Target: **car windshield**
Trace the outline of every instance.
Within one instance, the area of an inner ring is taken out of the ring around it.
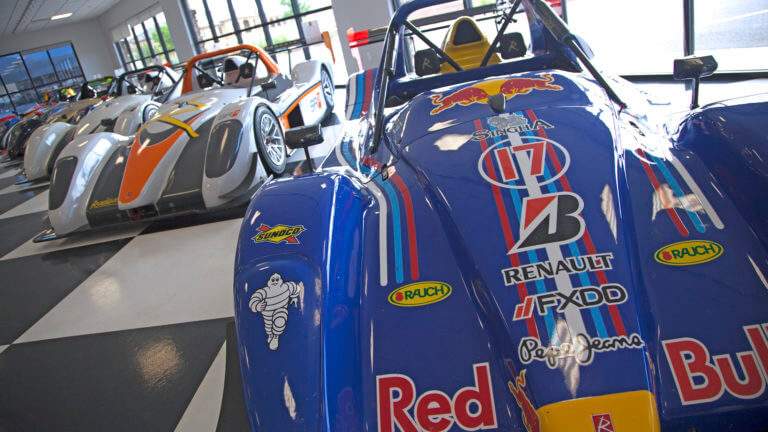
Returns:
[[[171,91],[178,78],[176,74],[160,66],[149,69],[142,69],[124,73],[116,82],[109,94],[116,96],[136,94],[144,94],[151,95],[155,98],[161,97]]]
[[[198,85],[202,89],[213,87],[249,87],[252,81],[269,79],[270,73],[259,53],[247,50],[240,51],[198,61],[194,64]]]

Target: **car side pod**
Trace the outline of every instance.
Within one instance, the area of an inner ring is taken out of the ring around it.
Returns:
[[[319,144],[324,142],[321,126],[317,124],[288,129],[285,133],[285,141],[288,148],[295,150],[303,148],[307,162],[312,173],[315,170],[312,162],[308,147]]]
[[[718,64],[712,55],[698,57],[694,56],[679,59],[675,59],[673,65],[673,78],[676,80],[693,80],[692,97],[690,109],[694,109],[698,107],[698,92],[700,79],[712,75],[718,67]]]

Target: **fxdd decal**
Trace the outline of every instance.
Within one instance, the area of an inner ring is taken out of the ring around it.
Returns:
[[[481,177],[488,182],[499,187],[515,189],[526,189],[530,187],[547,185],[559,179],[567,170],[570,164],[570,155],[562,145],[550,139],[536,136],[522,136],[518,137],[522,144],[511,145],[509,139],[501,141],[483,151],[479,157],[477,167]],[[486,158],[488,158],[500,173],[498,181],[491,177],[486,170]],[[547,159],[557,157],[558,164],[557,168],[545,173]]]
[[[545,316],[551,308],[560,313],[564,313],[570,306],[579,310],[586,308],[597,307],[604,305],[612,305],[624,303],[628,297],[626,289],[618,284],[604,284],[599,287],[590,286],[575,288],[568,294],[557,291],[531,295],[526,296],[523,303],[516,305],[513,320],[518,320],[531,318],[535,310],[538,315]]]
[[[277,350],[279,346],[279,336],[283,334],[286,328],[288,317],[288,307],[289,303],[296,307],[298,297],[303,289],[303,282],[283,281],[281,274],[275,273],[269,279],[266,286],[255,291],[251,297],[249,303],[250,309],[255,313],[261,313],[263,318],[265,331],[267,335],[267,342],[270,350]]]
[[[595,432],[615,432],[615,431],[610,414],[598,414],[596,415],[592,415],[592,419]]]
[[[553,84],[554,79],[549,73],[541,73],[538,78],[526,78],[494,79],[479,82],[473,85],[462,88],[448,95],[440,94],[435,94],[430,96],[433,104],[437,107],[430,111],[431,116],[437,114],[456,105],[467,106],[476,103],[480,103],[487,104],[490,95],[499,94],[504,94],[507,100],[519,94],[526,94],[530,93],[534,90],[543,90],[558,91],[563,90],[561,86]]]
[[[721,255],[723,251],[723,247],[718,243],[706,240],[689,240],[668,245],[659,249],[654,256],[656,261],[663,264],[681,266],[699,264],[714,260]]]
[[[398,288],[390,293],[388,300],[392,305],[407,307],[422,306],[438,302],[446,298],[451,294],[452,290],[451,286],[444,282],[428,281],[411,284]]]
[[[682,405],[699,404],[719,400],[726,390],[734,397],[741,399],[753,399],[761,396],[764,392],[766,385],[764,374],[768,374],[768,340],[764,332],[768,332],[768,324],[743,326],[743,330],[752,350],[735,353],[736,359],[729,353],[711,356],[705,344],[695,338],[681,338],[662,341],[663,348],[677,388]],[[740,366],[737,371],[736,360]]]
[[[519,239],[508,253],[508,255],[528,250],[540,248],[547,245],[557,245],[569,243],[580,238],[584,231],[585,225],[583,220],[579,214],[583,207],[583,200],[577,195],[570,192],[561,192],[535,197],[527,197],[523,199]]]
[[[526,371],[525,369],[521,371],[519,376],[515,378],[515,383],[508,381],[508,387],[519,407],[521,408],[524,426],[528,432],[540,432],[540,421],[536,410],[530,401],[526,393],[526,382],[525,375]]]
[[[416,397],[416,384],[409,376],[397,374],[378,375],[376,379],[378,432],[392,432],[396,430],[409,431],[448,431],[455,423],[458,428],[465,430],[497,429],[493,391],[488,363],[473,364],[474,376],[474,387],[468,386],[461,388],[451,397],[439,390],[429,390]],[[451,377],[450,382],[455,382],[457,377]]]
[[[260,232],[251,239],[256,243],[265,242],[276,243],[299,244],[297,236],[306,230],[303,225],[291,226],[281,225],[277,225],[270,227],[262,223],[258,229]]]

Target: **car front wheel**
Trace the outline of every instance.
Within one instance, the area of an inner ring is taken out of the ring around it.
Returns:
[[[280,124],[278,120],[270,110],[263,106],[257,109],[254,118],[254,130],[257,148],[259,156],[266,168],[267,173],[278,176],[284,173],[286,168],[287,153],[285,142]]]

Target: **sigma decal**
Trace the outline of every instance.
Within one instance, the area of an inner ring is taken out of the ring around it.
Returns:
[[[638,157],[654,190],[654,207],[653,216],[655,220],[656,212],[665,211],[681,237],[689,237],[689,230],[677,210],[682,208],[696,231],[703,233],[707,231],[707,226],[702,219],[703,214],[707,216],[715,228],[724,229],[724,224],[706,197],[681,162],[672,153],[664,159],[652,154],[648,153],[641,149],[637,149],[634,154]],[[654,165],[659,172],[660,176],[656,175],[653,169]],[[674,170],[667,167],[668,162]],[[661,184],[659,177],[666,183]]]
[[[538,432],[541,430],[540,421],[538,414],[532,403],[530,401],[526,392],[526,380],[525,375],[526,371],[524,368],[518,377],[515,378],[515,382],[508,381],[508,387],[518,405],[521,409],[522,413],[522,420],[527,432]]]
[[[542,346],[538,338],[525,337],[521,339],[518,348],[519,359],[524,364],[529,364],[534,361],[544,361],[551,370],[557,368],[560,359],[572,358],[580,365],[590,365],[595,354],[624,348],[639,349],[645,345],[640,335],[634,333],[628,336],[618,336],[605,338],[593,337],[581,333],[576,335],[573,342],[564,342],[557,346]]]
[[[408,307],[422,306],[435,303],[443,300],[451,294],[452,290],[451,286],[447,283],[434,281],[425,281],[411,284],[398,288],[390,293],[387,300],[392,304],[397,306]]]
[[[655,260],[662,264],[680,266],[699,264],[711,261],[720,256],[723,252],[723,247],[718,243],[706,240],[689,240],[668,245],[661,248],[654,254]]]
[[[89,207],[90,210],[102,208],[106,207],[115,206],[117,205],[117,197],[113,197],[115,198],[107,198],[103,200],[94,200],[90,206]]]
[[[517,283],[534,281],[546,278],[551,278],[561,273],[570,274],[577,274],[589,271],[606,270],[612,270],[611,260],[613,259],[613,253],[600,253],[602,254],[585,255],[578,257],[570,257],[555,261],[547,261],[535,263],[508,268],[501,270],[506,285],[510,286]]]
[[[411,280],[419,279],[419,269],[418,248],[413,204],[409,190],[399,175],[393,171],[385,182],[379,173],[383,166],[377,161],[369,157],[361,158],[359,152],[352,144],[352,140],[347,137],[336,147],[336,156],[342,164],[362,173],[371,178],[363,179],[375,197],[380,209],[379,216],[379,234],[380,286],[387,286],[389,269],[387,256],[388,246],[387,219],[391,216],[393,229],[392,236],[392,243],[395,261],[394,266],[396,283],[402,283],[404,279],[404,264],[409,264]],[[403,245],[403,238],[406,242],[406,246]],[[407,252],[407,260],[403,255]]]
[[[261,231],[251,238],[255,243],[266,242],[278,244],[279,243],[296,244],[300,243],[297,237],[306,230],[303,225],[292,226],[284,225],[276,225],[271,227],[262,223],[257,229]]]
[[[589,364],[594,353],[626,348],[639,348],[645,345],[638,334],[628,334],[617,305],[626,300],[627,289],[609,283],[606,272],[613,269],[613,255],[597,253],[588,225],[580,214],[584,206],[582,198],[571,189],[567,174],[571,156],[565,147],[547,136],[547,130],[556,129],[557,124],[542,123],[532,110],[514,112],[514,117],[499,121],[498,116],[490,117],[485,128],[482,120],[475,121],[476,136],[486,138],[479,140],[478,172],[487,183],[496,205],[501,231],[506,244],[510,267],[501,270],[505,286],[514,287],[520,300],[512,315],[526,326],[529,335],[519,345],[519,355],[529,363],[535,360],[555,364],[559,358],[574,357],[582,364]],[[556,331],[556,321],[565,321],[567,332]],[[498,133],[498,126],[508,126],[504,133]],[[591,320],[589,333],[585,322]],[[526,124],[532,125],[531,130],[524,130]],[[524,117],[528,123],[519,121],[519,117]],[[514,132],[518,126],[524,131]],[[538,302],[542,308],[535,311]],[[609,292],[608,297],[601,288]]]
[[[570,307],[581,309],[604,305],[612,305],[624,303],[628,297],[626,289],[622,286],[618,284],[606,284],[599,287],[581,287],[575,288],[567,295],[560,292],[547,292],[539,294],[533,294],[526,297],[523,303],[516,305],[513,320],[517,320],[530,318],[535,310],[539,315],[543,316],[547,314],[549,308],[554,307],[557,312],[563,312]]]
[[[489,363],[473,364],[474,378],[474,385],[461,388],[451,397],[439,390],[429,390],[416,397],[416,384],[409,376],[398,374],[376,375],[378,432],[411,431],[423,430],[434,431],[447,431],[454,425],[463,430],[484,430],[497,428],[493,391],[491,383]]]
[[[274,351],[279,348],[279,337],[285,332],[287,324],[289,313],[288,309],[289,303],[298,308],[298,298],[305,287],[302,282],[284,281],[282,277],[279,273],[274,273],[269,278],[266,286],[258,289],[251,295],[249,302],[249,307],[253,313],[261,313],[267,338],[267,343],[270,350]]]
[[[594,432],[615,432],[614,426],[610,414],[597,414],[591,416],[594,429]]]
[[[496,129],[492,130],[484,129],[473,133],[471,139],[477,141],[504,135],[511,133],[516,133],[534,130],[541,128],[550,129],[554,126],[541,119],[537,119],[531,127],[527,119],[522,115],[517,114],[503,113],[498,116],[488,119],[488,123]]]
[[[758,325],[749,325],[742,327],[752,350],[734,353],[740,366],[740,372],[736,368],[731,353],[711,355],[705,344],[697,339],[687,337],[662,341],[668,365],[672,373],[682,405],[698,404],[716,401],[722,397],[725,391],[738,399],[753,399],[762,395],[765,391],[768,374],[768,324],[764,323]]]
[[[447,95],[439,94],[431,95],[432,103],[437,107],[431,110],[430,114],[433,115],[437,114],[456,105],[467,106],[477,103],[482,103],[487,104],[490,95],[499,94],[504,94],[507,100],[517,95],[530,93],[534,90],[538,90],[561,91],[562,87],[553,83],[555,79],[548,73],[540,73],[538,78],[525,78],[495,79],[482,81],[470,86],[465,87]]]

